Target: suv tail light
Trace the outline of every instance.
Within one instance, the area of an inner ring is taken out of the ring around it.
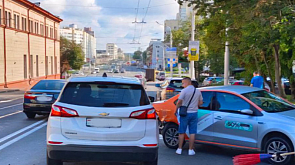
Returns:
[[[37,96],[30,92],[25,92],[24,97],[24,98],[29,99],[35,99],[36,97]]]
[[[168,87],[166,89],[167,92],[174,92],[176,90],[174,88]]]
[[[152,109],[154,108],[150,109],[135,111],[131,113],[129,118],[142,119],[156,119],[156,113],[154,109]]]
[[[77,117],[79,116],[77,112],[78,111],[76,111],[72,109],[67,108],[55,105],[52,105],[51,116],[66,117]]]

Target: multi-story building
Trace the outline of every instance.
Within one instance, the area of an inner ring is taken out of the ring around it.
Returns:
[[[112,59],[118,59],[118,48],[116,44],[112,43],[108,43],[106,46],[107,53],[111,56],[114,58]]]
[[[174,30],[178,30],[179,28],[179,20],[175,19],[171,19],[173,20],[165,20],[164,23],[164,40],[165,40],[167,36],[171,34],[171,29],[172,31]]]
[[[190,1],[189,3],[189,1],[184,1],[182,5],[179,6],[179,12],[178,19],[181,21],[187,21],[191,16],[192,10],[192,6],[189,6]]]
[[[123,60],[125,59],[123,50],[120,48],[118,50],[118,59]]]
[[[87,27],[89,28],[79,29],[76,24],[72,24],[68,26],[70,27],[65,27],[61,29],[60,30],[60,35],[66,38],[66,39],[74,41],[77,44],[81,44],[83,52],[84,52],[85,56],[85,61],[89,62],[91,60],[95,58],[96,54],[96,39],[94,35],[94,31],[91,31],[91,28]]]
[[[60,50],[59,24],[63,20],[27,0],[0,0],[0,87],[18,88],[22,87],[25,88],[33,84],[38,80],[48,78],[60,78]]]
[[[163,59],[165,51],[165,47],[163,42],[160,40],[154,40],[150,41],[149,47],[147,51],[148,51],[148,58],[150,58],[148,61],[150,68],[157,69],[163,69],[163,60],[167,61],[165,60],[167,59]],[[151,57],[150,56],[151,54]]]

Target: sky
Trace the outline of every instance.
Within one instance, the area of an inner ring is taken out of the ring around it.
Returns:
[[[147,48],[151,39],[163,39],[164,35],[164,20],[169,19],[175,19],[179,6],[175,0],[29,0],[32,2],[41,2],[41,7],[53,14],[59,16],[63,19],[63,21],[60,26],[63,27],[67,26],[72,23],[77,24],[79,28],[90,27],[95,31],[95,35],[97,42],[97,50],[106,50],[106,43],[115,43],[126,53],[132,53],[140,47],[143,51]],[[137,17],[137,22],[140,22],[144,19],[145,24],[138,24],[133,23]],[[137,11],[138,1],[139,3],[139,7]],[[162,25],[157,24],[156,21],[162,24]],[[141,43],[139,44],[129,44],[131,43]],[[151,7],[148,8],[149,2]]]

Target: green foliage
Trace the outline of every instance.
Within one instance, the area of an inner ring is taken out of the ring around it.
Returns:
[[[80,70],[84,63],[84,53],[82,49],[81,45],[75,43],[66,39],[67,38],[61,37],[60,42],[61,60],[61,64],[66,63],[68,63],[71,68],[73,69]]]
[[[133,57],[134,60],[138,60],[142,58],[142,56],[141,58],[142,52],[138,50],[139,51],[135,51]]]

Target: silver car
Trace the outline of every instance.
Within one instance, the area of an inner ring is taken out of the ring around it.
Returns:
[[[271,154],[289,152],[294,151],[295,145],[295,105],[273,94],[261,89],[244,86],[220,86],[218,87],[210,87],[200,88],[204,100],[204,104],[200,106],[198,113],[199,118],[196,142],[208,144],[212,144],[245,149],[260,151]],[[178,146],[177,135],[177,131],[178,125],[176,117],[172,111],[169,117],[166,112],[159,112],[162,107],[168,107],[171,109],[175,109],[175,107],[171,107],[171,102],[175,104],[178,97],[173,97],[167,101],[167,105],[163,105],[159,108],[157,108],[157,103],[153,104],[159,115],[159,119],[165,123],[162,133],[163,139],[167,147],[174,148]],[[283,165],[288,164],[293,161],[293,156],[284,156],[270,159],[272,164],[278,164]],[[165,102],[158,104],[166,104]],[[167,114],[162,116],[161,114]]]

